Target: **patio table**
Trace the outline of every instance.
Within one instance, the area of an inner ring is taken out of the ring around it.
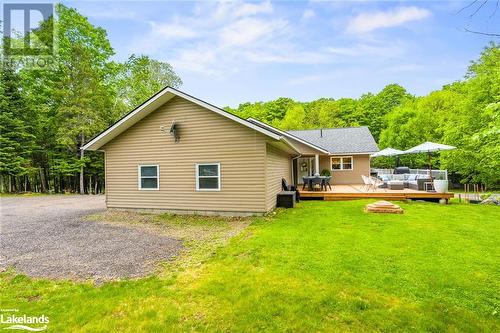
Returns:
[[[309,176],[305,177],[302,177],[306,180],[307,180],[308,185],[308,189],[309,191],[313,191],[314,190],[313,186],[313,182],[314,180],[319,178],[321,181],[320,185],[321,187],[321,191],[323,188],[324,187],[326,191],[326,182],[325,182],[328,178],[328,176]]]

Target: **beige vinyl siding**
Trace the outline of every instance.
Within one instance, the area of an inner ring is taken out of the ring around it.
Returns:
[[[179,97],[174,98],[108,143],[103,148],[106,154],[106,178],[107,206],[114,208],[146,208],[197,211],[246,212],[265,212],[267,207],[264,177],[266,166],[266,137],[262,134]],[[220,163],[221,190],[208,192],[196,191],[195,163]],[[139,164],[159,164],[159,191],[142,191],[138,189],[138,168]],[[176,144],[168,131],[174,119],[179,128],[180,142]],[[160,126],[166,126],[167,133],[160,131]]]
[[[336,155],[328,156],[324,155],[320,156],[320,171],[324,169],[330,170],[332,176],[332,180],[331,184],[361,184],[363,183],[361,175],[370,176],[370,155],[366,154],[360,155],[355,155],[343,154],[341,155]],[[334,157],[337,156],[353,156],[353,170],[338,170],[332,171],[330,163],[330,157]]]
[[[284,177],[290,185],[291,181],[291,159],[290,155],[269,144],[267,145],[266,164],[266,186],[267,190],[266,195],[266,211],[275,208],[277,195],[281,190],[281,181]]]

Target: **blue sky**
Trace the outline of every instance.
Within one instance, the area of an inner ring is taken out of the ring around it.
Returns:
[[[473,8],[458,12],[473,0],[464,2],[452,1],[371,1],[217,2],[180,2],[166,1],[144,2],[133,1],[121,2],[64,2],[70,6],[75,7],[93,23],[106,29],[119,61],[125,59],[132,53],[143,54],[171,63],[184,82],[181,89],[219,106],[236,106],[242,102],[264,101],[283,96],[305,101],[326,97],[357,97],[366,92],[377,92],[389,83],[401,83],[411,94],[422,95],[463,77],[470,60],[477,58],[481,50],[493,38],[464,32],[464,28],[494,33],[500,25],[500,12],[491,17],[496,1],[490,1],[472,19]]]

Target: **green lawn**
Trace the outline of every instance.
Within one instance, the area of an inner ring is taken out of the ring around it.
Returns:
[[[369,201],[344,202],[301,202],[297,209],[280,211],[273,217],[258,218],[227,245],[216,249],[212,256],[175,270],[169,264],[158,275],[138,280],[107,283],[97,287],[90,283],[78,283],[30,279],[10,271],[2,274],[0,280],[1,308],[19,308],[21,313],[47,315],[50,319],[49,332],[111,332],[228,331],[338,331],[485,332],[500,331],[500,211],[499,207],[455,204],[446,206],[429,203],[403,203],[404,215],[365,214],[362,207]]]

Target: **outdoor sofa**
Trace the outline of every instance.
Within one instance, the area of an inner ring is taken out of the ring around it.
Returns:
[[[407,188],[415,190],[424,191],[426,182],[430,182],[433,180],[427,175],[423,175],[407,173],[395,173],[391,175],[384,175],[386,174],[379,175],[379,179],[383,181],[383,185],[379,186],[382,188],[387,188],[389,180],[399,180],[403,182],[404,188]]]

